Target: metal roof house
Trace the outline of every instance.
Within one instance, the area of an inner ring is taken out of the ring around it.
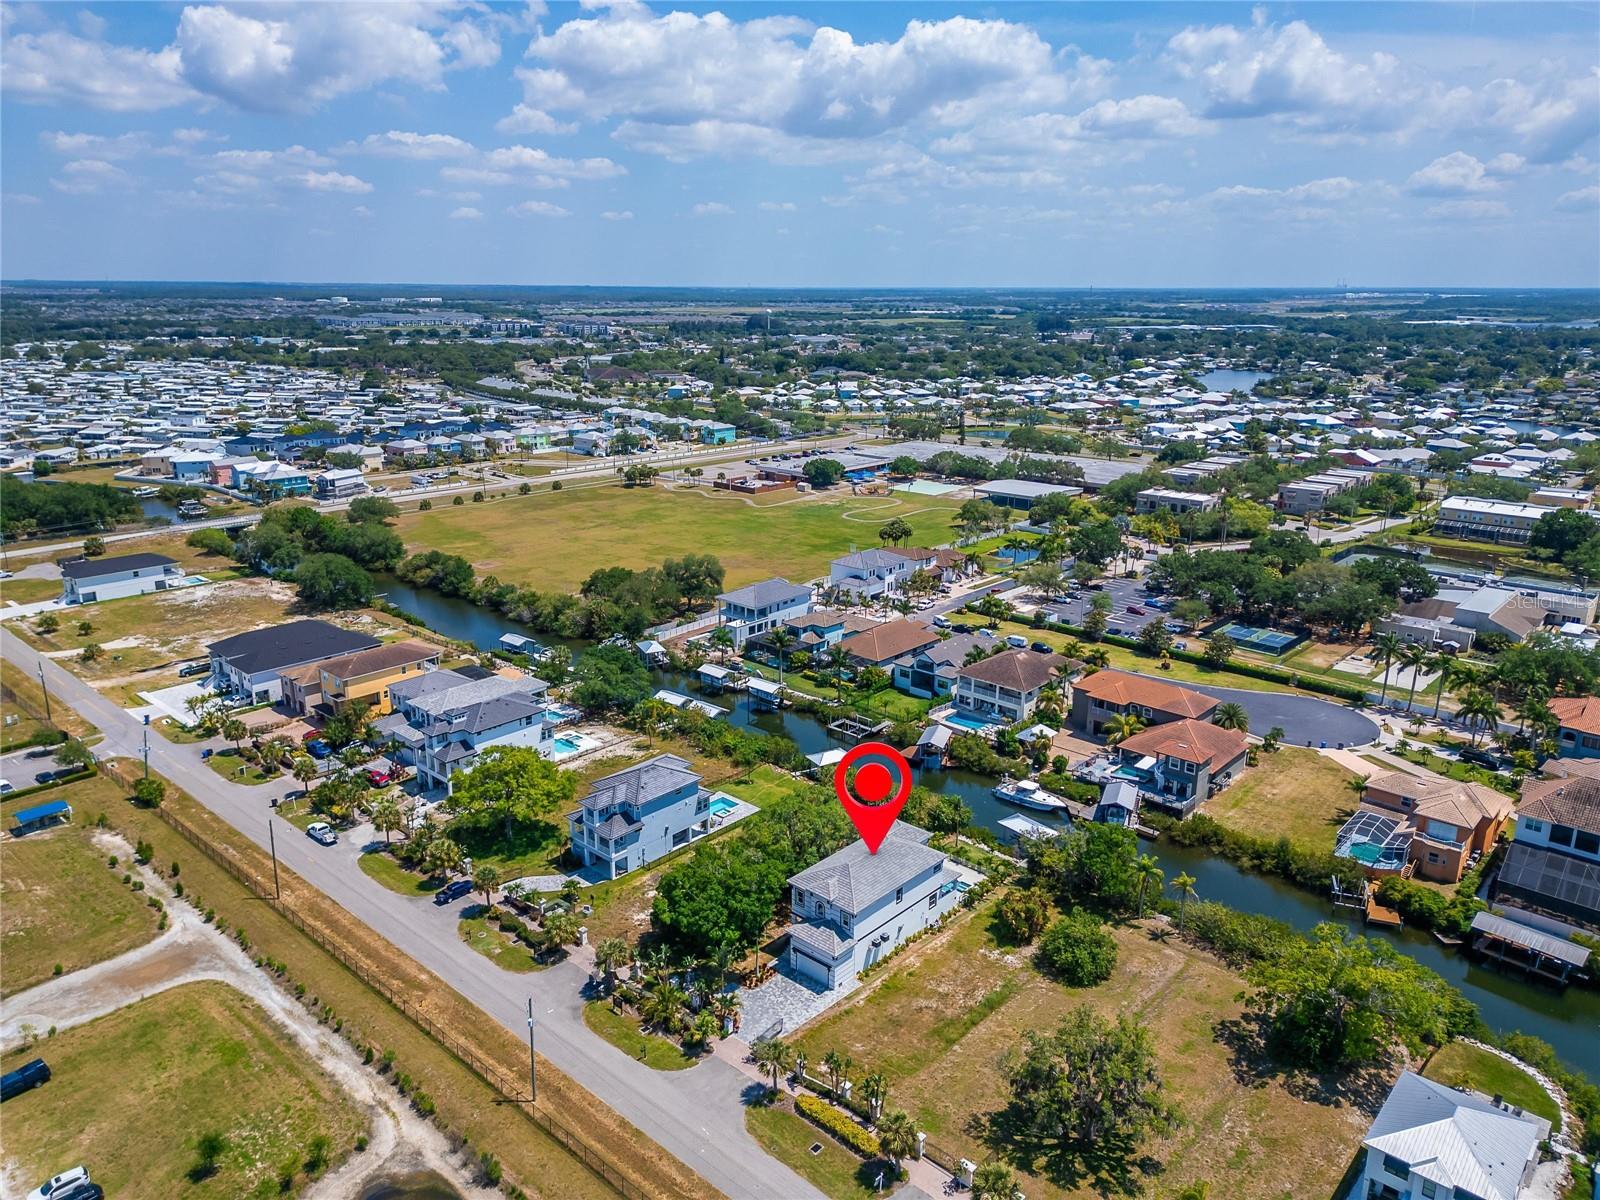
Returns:
[[[780,577],[776,577],[718,595],[718,625],[732,636],[734,650],[742,649],[747,640],[764,635],[790,619],[803,616],[811,611],[814,591],[809,585],[792,583]]]
[[[567,815],[572,852],[587,866],[598,865],[604,878],[614,878],[652,862],[710,832],[710,796],[701,786],[701,779],[686,760],[674,755],[663,754],[595,781],[577,810]]]
[[[348,630],[326,621],[309,619],[285,623],[228,637],[207,646],[212,668],[212,678],[218,690],[254,703],[278,702],[282,695],[281,675],[288,670],[379,646],[378,638]]]
[[[897,820],[875,854],[858,840],[790,878],[792,922],[788,931],[787,964],[794,974],[829,989],[855,978],[861,970],[889,954],[909,937],[938,922],[958,904],[968,884],[942,851],[928,845],[930,832]]]
[[[62,602],[69,605],[94,602],[166,590],[181,583],[188,575],[174,559],[154,553],[138,553],[126,555],[96,558],[82,558],[62,563],[60,568],[63,586]]]
[[[1539,1159],[1539,1145],[1550,1133],[1550,1122],[1477,1093],[1457,1090],[1408,1071],[1401,1075],[1362,1141],[1366,1153],[1361,1176],[1350,1195],[1361,1200],[1397,1200],[1414,1197],[1474,1197],[1478,1200],[1515,1200],[1528,1194]]]

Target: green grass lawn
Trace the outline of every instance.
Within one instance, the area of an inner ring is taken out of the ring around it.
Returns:
[[[437,878],[425,877],[409,870],[387,854],[375,851],[362,854],[357,861],[361,871],[390,890],[405,896],[421,896],[430,895],[442,885]]]
[[[494,574],[503,581],[550,590],[572,591],[597,568],[616,565],[640,569],[692,551],[715,555],[727,570],[726,586],[735,587],[775,575],[803,581],[823,573],[830,559],[856,548],[878,545],[877,528],[895,517],[907,520],[916,532],[912,544],[936,545],[952,540],[950,523],[959,504],[945,499],[915,496],[872,497],[830,494],[807,498],[785,491],[760,501],[703,488],[670,491],[662,487],[624,489],[610,486],[566,489],[558,494],[542,487],[530,496],[506,495],[478,505],[438,507],[428,513],[406,512],[396,526],[411,551],[437,549],[469,558],[481,575]]]
[[[279,772],[266,773],[256,764],[248,762],[235,749],[216,750],[206,761],[211,770],[230,782],[246,785],[257,785],[280,778]]]
[[[1247,1078],[1235,1073],[1232,1052],[1217,1039],[1219,1024],[1239,1017],[1242,980],[1214,958],[1174,939],[1155,940],[1141,926],[1114,927],[1118,964],[1108,982],[1088,989],[1065,989],[1036,970],[1031,951],[998,942],[991,931],[992,901],[944,932],[913,947],[794,1039],[814,1064],[831,1049],[855,1059],[853,1079],[878,1070],[889,1080],[889,1106],[910,1112],[937,1152],[982,1162],[1008,1147],[985,1142],[981,1118],[1004,1107],[1008,1094],[1000,1063],[1029,1030],[1050,1030],[1072,1007],[1087,1005],[1105,1017],[1123,1014],[1143,1021],[1151,1031],[1168,1098],[1183,1112],[1183,1126],[1141,1148],[1160,1167],[1137,1184],[1140,1194],[1164,1198],[1199,1180],[1220,1184],[1237,1200],[1275,1200],[1286,1195],[1329,1195],[1369,1120],[1355,1106],[1316,1103],[1278,1077]],[[1093,1178],[1077,1179],[1037,1166],[1020,1180],[1029,1198],[1099,1195]]]
[[[18,839],[0,841],[0,995],[12,995],[51,977],[57,963],[65,974],[113,957],[145,943],[156,935],[159,914],[146,903],[146,897],[121,881],[131,862],[111,869],[107,857],[91,845],[89,830],[81,823]],[[74,805],[80,823],[94,809],[124,802],[119,791],[107,779],[93,778],[20,803],[61,797]]]
[[[26,673],[12,662],[0,660],[0,711],[9,723],[0,724],[0,753],[24,746],[37,733],[54,727],[81,739],[98,731],[65,703],[52,699],[47,706],[46,695],[37,677]],[[11,781],[17,787],[23,786],[23,780],[14,777]],[[47,707],[50,720],[45,721]]]
[[[1272,754],[1261,753],[1257,767],[1247,769],[1240,780],[1205,803],[1202,811],[1225,826],[1253,836],[1270,839],[1286,836],[1297,846],[1312,851],[1331,852],[1337,829],[1355,808],[1359,799],[1346,784],[1358,776],[1333,760],[1307,748],[1284,747]]]
[[[796,777],[778,768],[764,764],[755,768],[744,778],[723,783],[720,789],[759,808],[782,798],[804,792],[816,785],[810,781]]]
[[[1429,1078],[1453,1087],[1467,1087],[1488,1096],[1501,1095],[1507,1102],[1549,1120],[1554,1128],[1560,1128],[1560,1113],[1555,1101],[1543,1087],[1524,1070],[1485,1050],[1459,1042],[1452,1042],[1442,1047],[1429,1059],[1423,1072]]]
[[[872,1185],[879,1171],[883,1171],[888,1183],[890,1166],[887,1162],[866,1162],[781,1102],[768,1105],[749,1105],[745,1111],[746,1128],[762,1147],[833,1200],[864,1200],[879,1194]],[[820,1144],[821,1149],[813,1155],[810,1148]]]
[[[528,948],[512,935],[503,933],[495,922],[481,914],[481,907],[477,915],[464,917],[459,922],[458,929],[461,939],[476,951],[506,970],[521,973],[541,970],[551,964],[538,962]]]
[[[50,1039],[46,1052],[54,1076],[49,1083],[5,1104],[7,1156],[17,1162],[30,1184],[81,1163],[91,1164],[94,1179],[119,1200],[168,1200],[172,1197],[277,1197],[280,1173],[290,1178],[286,1193],[303,1189],[311,1139],[320,1135],[329,1138],[328,1164],[335,1164],[348,1155],[367,1124],[363,1114],[333,1082],[301,1053],[258,1007],[222,983],[204,982],[177,987]],[[197,1183],[188,1181],[198,1137],[218,1132],[228,1141],[214,1174]],[[23,1048],[5,1057],[7,1071],[38,1054],[39,1048]]]
[[[677,1043],[661,1036],[641,1032],[637,1020],[612,1012],[609,1001],[597,1000],[584,1005],[584,1022],[591,1030],[634,1059],[655,1070],[675,1071],[687,1068],[699,1061],[697,1056],[686,1054]]]

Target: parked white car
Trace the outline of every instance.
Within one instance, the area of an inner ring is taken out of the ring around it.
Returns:
[[[307,827],[307,836],[322,845],[329,846],[336,844],[338,840],[337,832],[328,824],[324,822],[314,822]]]
[[[28,1194],[27,1200],[48,1200],[52,1197],[65,1197],[82,1185],[91,1181],[88,1168],[79,1165],[50,1179]]]

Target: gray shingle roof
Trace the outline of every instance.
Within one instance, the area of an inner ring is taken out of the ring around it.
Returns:
[[[927,830],[896,820],[876,854],[870,853],[865,843],[859,840],[791,877],[788,882],[792,886],[827,899],[845,912],[858,913],[933,866],[942,863],[946,855],[926,844],[930,836]]]
[[[580,801],[585,809],[598,809],[617,804],[624,804],[640,807],[659,796],[678,789],[692,780],[698,784],[700,777],[691,768],[687,761],[675,755],[663,754],[593,782],[589,793]]]
[[[810,948],[830,961],[836,959],[854,945],[853,939],[845,936],[831,924],[806,921],[791,924],[789,931],[792,940],[804,947]]]
[[[211,656],[220,658],[236,670],[252,675],[265,671],[283,669],[375,647],[380,642],[369,635],[344,629],[325,621],[308,619],[286,623],[232,636],[210,644],[207,648]]]
[[[177,565],[175,560],[163,555],[151,553],[137,553],[128,555],[94,558],[83,558],[66,561],[60,564],[60,570],[63,577],[73,579],[93,578],[133,570],[139,570]]]
[[[782,577],[776,577],[719,595],[718,600],[748,608],[761,608],[811,598],[811,589],[808,585],[791,583]]]

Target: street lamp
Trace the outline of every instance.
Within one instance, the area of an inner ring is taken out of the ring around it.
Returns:
[[[527,1022],[530,1058],[530,1103],[537,1103],[537,1086],[535,1040],[536,1023],[533,1010],[533,999],[529,997],[527,1003]]]

